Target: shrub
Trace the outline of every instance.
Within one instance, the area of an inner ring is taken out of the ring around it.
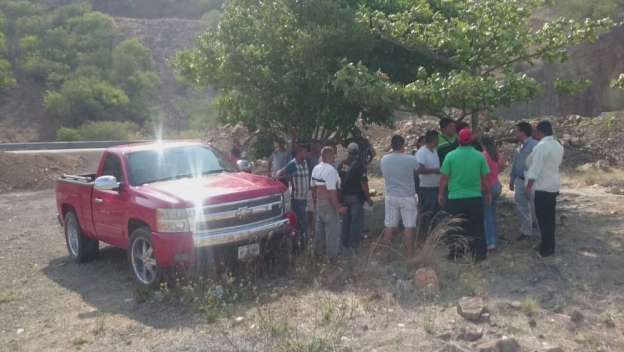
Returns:
[[[63,127],[62,127],[57,130],[56,135],[56,139],[59,141],[77,141],[81,139],[79,130],[78,129]]]
[[[89,122],[80,126],[79,131],[80,138],[83,140],[128,140],[135,139],[139,131],[139,127],[136,123],[127,121],[123,122],[113,121],[100,121],[96,122]]]
[[[57,130],[56,137],[58,141],[78,141],[83,140],[87,141],[106,140],[131,140],[136,138],[139,133],[139,127],[136,123],[127,121],[123,122],[117,121],[99,121],[97,122],[88,122],[82,125],[78,128],[74,128],[62,127]]]

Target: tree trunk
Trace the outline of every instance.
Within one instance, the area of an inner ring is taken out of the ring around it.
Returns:
[[[471,116],[471,127],[473,131],[473,133],[478,132],[480,128],[480,112],[476,111],[478,112],[474,112]]]

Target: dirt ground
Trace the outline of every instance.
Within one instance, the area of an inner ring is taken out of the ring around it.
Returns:
[[[285,277],[266,276],[243,286],[234,284],[218,295],[203,298],[187,288],[177,291],[142,292],[133,285],[124,251],[104,247],[96,261],[81,266],[70,262],[60,228],[55,219],[54,193],[50,190],[0,195],[0,224],[4,229],[0,237],[0,351],[400,351],[439,351],[451,342],[469,351],[479,351],[477,345],[506,336],[515,338],[525,351],[544,351],[553,346],[561,347],[562,351],[624,351],[624,213],[623,196],[607,193],[602,186],[588,186],[587,179],[569,178],[559,200],[558,254],[555,258],[542,259],[531,249],[536,243],[511,241],[517,234],[518,225],[509,191],[504,195],[499,207],[502,242],[499,252],[480,265],[447,262],[441,249],[434,262],[442,287],[438,295],[424,292],[413,287],[413,267],[400,260],[387,265],[375,254],[369,258],[371,238],[356,257],[344,259],[339,266],[315,265],[303,260]],[[456,305],[461,296],[478,296],[483,298],[491,315],[490,322],[475,324],[458,315]],[[476,342],[466,341],[466,331],[476,335]]]

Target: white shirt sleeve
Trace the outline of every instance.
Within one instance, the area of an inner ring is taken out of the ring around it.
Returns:
[[[526,173],[526,178],[529,180],[537,180],[541,175],[543,170],[544,164],[544,144],[538,144],[533,150],[527,159],[529,163],[528,167],[528,171]]]

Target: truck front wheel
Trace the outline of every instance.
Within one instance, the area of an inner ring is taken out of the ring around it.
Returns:
[[[90,239],[85,236],[82,231],[76,215],[73,211],[69,211],[65,216],[64,223],[64,228],[66,243],[70,257],[77,263],[84,263],[93,260],[97,254],[99,249],[99,241]]]
[[[131,233],[129,244],[128,253],[128,257],[132,272],[136,282],[141,286],[145,288],[152,289],[158,287],[162,278],[162,269],[158,265],[155,256],[154,249],[151,237],[151,231],[147,228],[138,228]]]

